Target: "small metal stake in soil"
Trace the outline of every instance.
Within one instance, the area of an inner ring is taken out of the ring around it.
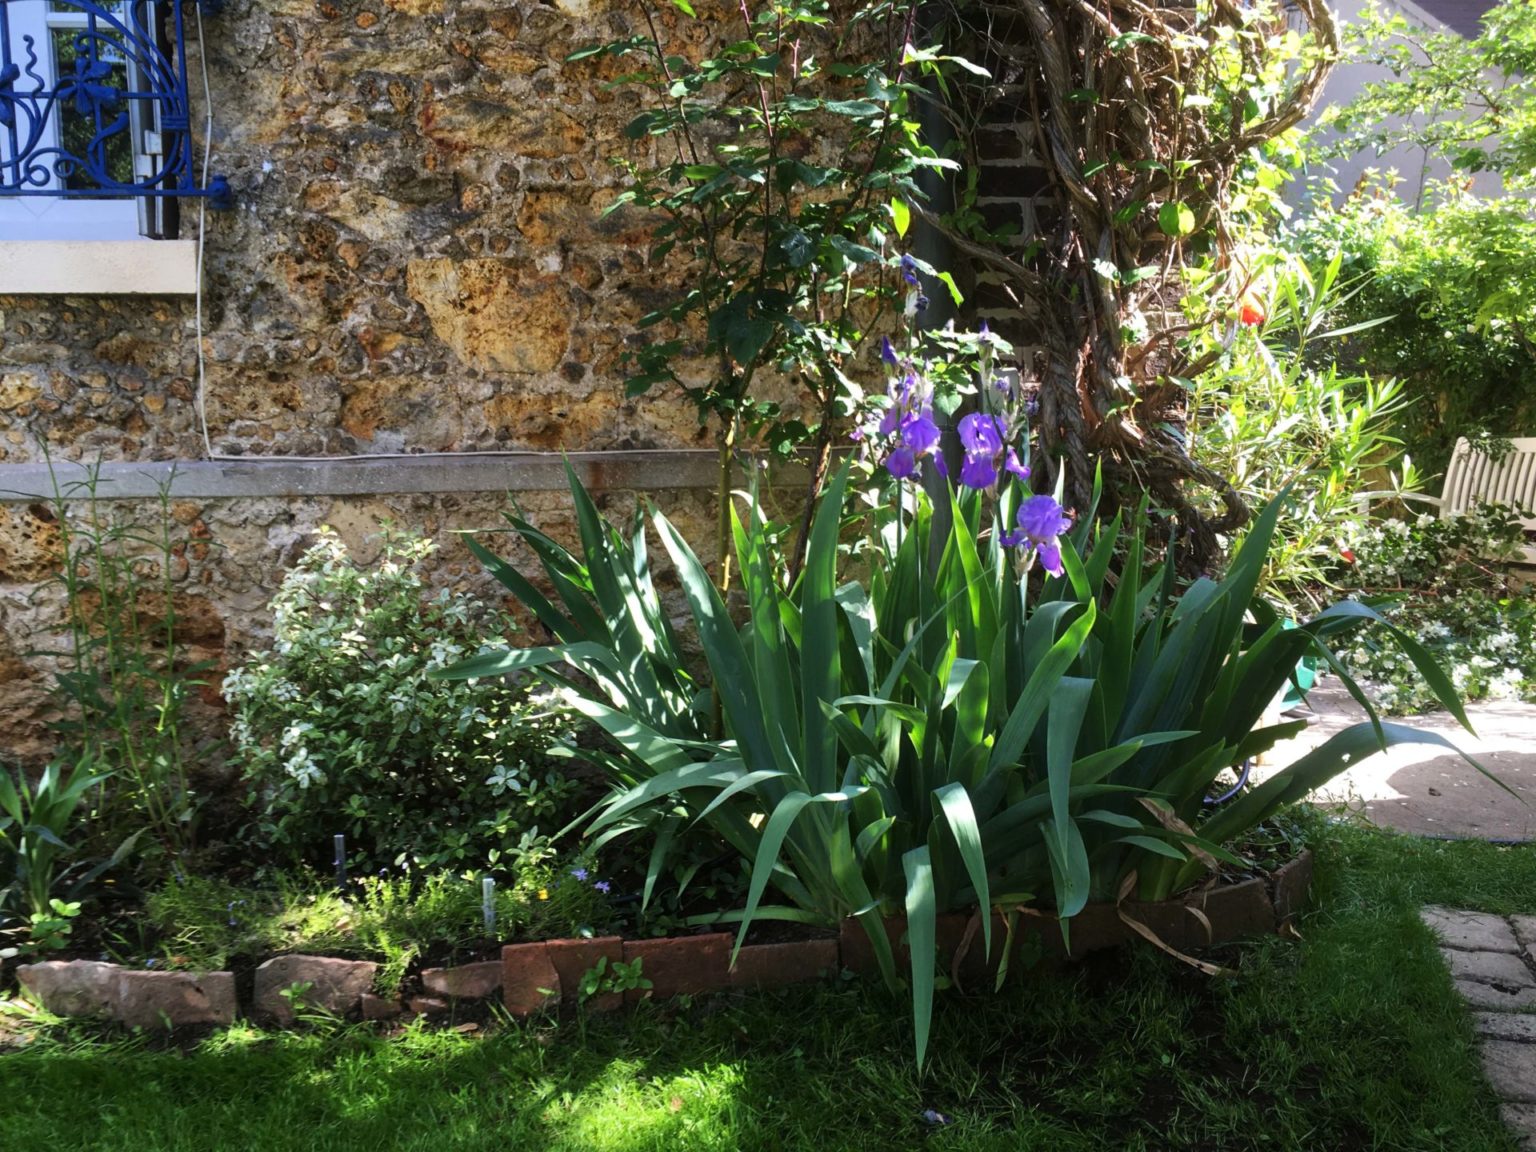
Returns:
[[[347,883],[345,838],[344,834],[337,834],[333,836],[334,852],[334,861],[336,884],[338,891],[344,890]]]
[[[482,908],[485,931],[487,936],[495,936],[496,912],[494,900],[495,880],[488,876],[482,879]]]

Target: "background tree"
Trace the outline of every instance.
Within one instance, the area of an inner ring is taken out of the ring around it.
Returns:
[[[1392,79],[1369,82],[1355,100],[1324,115],[1323,123],[1341,134],[1328,150],[1340,155],[1371,147],[1381,154],[1408,143],[1447,160],[1458,172],[1498,172],[1511,188],[1529,188],[1536,180],[1536,4],[1531,0],[1504,0],[1483,17],[1481,34],[1471,40],[1451,31],[1431,33],[1374,4],[1348,32],[1346,45],[1355,59],[1371,62],[1391,72]]]
[[[1430,33],[1375,6],[1349,31],[1345,45],[1357,59],[1372,61],[1392,76],[1369,84],[1350,105],[1326,111],[1321,123],[1340,134],[1325,149],[1335,155],[1371,148],[1381,153],[1406,142],[1448,162],[1457,175],[1421,206],[1401,204],[1388,183],[1361,188],[1337,208],[1323,201],[1297,231],[1300,250],[1317,266],[1339,251],[1348,274],[1361,284],[1335,318],[1345,327],[1378,321],[1351,338],[1346,354],[1359,369],[1402,379],[1415,403],[1401,415],[1399,433],[1416,461],[1431,474],[1443,469],[1459,436],[1488,444],[1525,431],[1536,412],[1536,274],[1529,254],[1536,243],[1536,208],[1525,196],[1479,199],[1464,188],[1466,173],[1493,172],[1514,192],[1536,187],[1536,1],[1506,0],[1484,15],[1481,34],[1469,39],[1452,32]]]

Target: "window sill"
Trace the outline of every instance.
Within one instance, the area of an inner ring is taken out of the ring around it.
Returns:
[[[197,285],[197,246],[194,240],[128,240],[60,240],[0,241],[0,294],[98,295],[119,294],[156,295],[194,295]]]

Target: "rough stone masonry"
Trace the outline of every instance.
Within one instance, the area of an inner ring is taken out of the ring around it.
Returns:
[[[601,216],[620,186],[609,158],[629,146],[621,131],[639,108],[635,94],[606,86],[618,68],[611,59],[565,62],[576,48],[640,31],[639,5],[608,0],[232,0],[189,36],[191,87],[199,104],[205,62],[215,118],[212,170],[229,176],[237,207],[206,214],[203,316],[207,426],[213,452],[246,458],[436,452],[621,450],[708,447],[711,434],[675,392],[626,401],[618,359],[637,319],[660,302],[678,273],[647,263],[647,220],[630,211]],[[195,304],[191,298],[0,296],[0,489],[5,466],[39,460],[134,461],[202,459]],[[497,493],[421,497],[408,492],[365,499],[300,496],[173,502],[181,545],[175,574],[196,653],[223,667],[265,629],[265,602],[316,524],[329,521],[363,551],[382,518],[425,529],[443,542],[442,581],[477,579],[453,530],[494,525],[504,504]],[[36,759],[47,751],[47,663],[34,653],[60,644],[60,592],[46,581],[59,567],[60,523],[46,500],[0,502],[0,702],[7,714],[0,759]],[[689,23],[663,3],[655,17],[684,48],[725,29],[735,8]],[[708,512],[676,496],[679,514],[707,533]],[[184,203],[182,236],[197,235],[199,208]],[[561,496],[540,502],[558,524]]]
[[[634,319],[652,307],[665,285],[645,259],[646,221],[633,213],[599,216],[619,185],[608,159],[628,146],[621,129],[638,108],[635,94],[606,87],[613,63],[564,63],[581,45],[635,32],[637,6],[600,0],[506,3],[499,0],[235,0],[203,25],[215,120],[213,169],[228,174],[238,202],[233,212],[207,214],[205,317],[209,427],[215,452],[283,455],[440,450],[682,446],[705,442],[692,412],[673,396],[625,403],[614,362]],[[37,459],[39,436],[68,458],[197,458],[203,454],[193,408],[196,368],[191,299],[13,298],[1,300],[0,411],[6,461]],[[183,204],[184,234],[196,233],[198,207]]]

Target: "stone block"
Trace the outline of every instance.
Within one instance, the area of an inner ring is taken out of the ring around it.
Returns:
[[[1515,915],[1508,918],[1517,940],[1522,947],[1529,949],[1536,944],[1536,916]]]
[[[549,946],[544,943],[526,943],[503,947],[500,984],[506,1009],[514,1016],[525,1017],[558,1005],[562,995],[562,979],[551,959]]]
[[[1536,1043],[1536,1016],[1520,1013],[1492,1012],[1479,1012],[1474,1014],[1474,1025],[1480,1035],[1488,1038],[1515,1042]]]
[[[436,335],[465,365],[483,371],[534,374],[554,371],[564,357],[571,339],[571,301],[565,284],[556,276],[523,281],[514,262],[482,258],[459,262],[446,259],[412,260],[406,268],[407,291],[423,308]]]
[[[1482,1060],[1485,1073],[1495,1091],[1504,1101],[1516,1103],[1536,1103],[1536,1046],[1515,1042],[1489,1039],[1482,1044]]]
[[[422,985],[428,993],[453,999],[480,999],[490,997],[502,987],[504,965],[503,961],[487,961],[447,968],[426,969],[421,973]]]
[[[984,944],[979,927],[968,943],[967,936],[974,913],[947,913],[937,916],[935,927],[936,962],[945,971],[951,970],[957,952],[963,948],[962,979],[976,980],[995,970],[1001,956],[1004,927],[1002,918],[994,916],[991,957],[984,956]],[[879,966],[873,945],[861,921],[850,916],[840,923],[838,945],[842,967],[861,974],[879,973]],[[886,917],[884,926],[898,972],[910,972],[911,961],[906,917]]]
[[[1505,992],[1512,993],[1536,986],[1536,981],[1520,956],[1501,952],[1465,951],[1443,948],[1441,952],[1454,978],[1487,984]]]
[[[123,970],[119,973],[117,1017],[127,1026],[148,1029],[162,1029],[201,1025],[227,1025],[233,1022],[237,1007],[234,975],[227,972],[202,973]]]
[[[609,967],[624,959],[624,942],[622,938],[615,936],[598,938],[549,941],[546,945],[549,961],[558,976],[561,997],[568,1002],[576,1002],[583,974],[597,966],[599,959],[605,959]],[[606,994],[587,1001],[586,1006],[593,1011],[607,1011],[618,1007],[624,1002],[621,994]]]
[[[838,941],[834,939],[811,940],[744,946],[738,951],[734,967],[729,971],[729,982],[732,987],[779,987],[794,983],[815,980],[839,969]]]
[[[371,990],[378,967],[376,963],[306,955],[288,955],[268,960],[256,969],[253,1003],[253,1011],[257,1018],[288,1027],[296,1020],[295,1005],[284,993],[298,985],[309,985],[298,998],[300,1007],[314,1008],[341,1018],[359,1012],[362,995]]]
[[[432,997],[419,996],[410,998],[407,1003],[408,1010],[412,1015],[421,1016],[432,1016],[444,1014],[449,1010],[450,1006],[449,1002],[443,999]]]
[[[1059,920],[1050,916],[1021,916],[1021,926],[1039,929],[1047,955],[1079,957],[1091,953],[1121,946],[1133,937],[1133,932],[1123,922],[1115,906],[1102,903],[1091,903],[1069,920],[1065,935]]]
[[[372,993],[365,993],[360,997],[359,1006],[362,1019],[369,1021],[382,1021],[394,1019],[401,1015],[403,1008],[398,1000],[379,996]]]
[[[641,961],[641,975],[652,983],[652,989],[630,991],[625,997],[632,1002],[647,996],[664,999],[679,995],[694,995],[715,991],[728,985],[730,981],[728,966],[733,937],[725,933],[712,933],[697,936],[629,941],[624,944],[625,964]]]
[[[1420,910],[1421,920],[1438,936],[1445,947],[1459,950],[1516,953],[1519,948],[1514,932],[1509,923],[1499,916],[1429,905]]]
[[[1252,936],[1272,934],[1276,929],[1276,918],[1265,880],[1254,878],[1237,883],[1205,889],[1178,899],[1149,904],[1128,902],[1123,906],[1126,914],[1151,929],[1162,942],[1181,951],[1191,951],[1214,944]],[[1074,954],[1079,951],[1076,940],[1078,926],[1073,922]]]
[[[862,920],[847,916],[839,924],[839,953],[842,966],[861,975],[879,973],[879,967],[872,944]],[[895,954],[898,970],[907,971],[909,964],[907,950],[904,942],[905,922],[903,918],[888,918],[883,922],[887,937]]]
[[[1510,992],[1489,984],[1468,980],[1459,979],[1454,981],[1455,989],[1472,1008],[1485,1010],[1505,1012],[1516,1012],[1536,1007],[1536,988],[1528,987]]]
[[[1536,1105],[1513,1103],[1504,1103],[1499,1110],[1502,1121],[1514,1136],[1523,1152],[1531,1152],[1536,1149]]]
[[[102,962],[77,960],[73,961],[49,961],[19,966],[16,970],[17,980],[46,1010],[56,1015],[72,1017],[115,1016],[118,1008],[120,966]]]
[[[942,971],[955,980],[959,989],[965,992],[990,990],[1007,946],[1006,918],[993,913],[991,924],[991,948],[988,952],[979,918],[973,913],[940,918],[938,926],[939,962]]]

